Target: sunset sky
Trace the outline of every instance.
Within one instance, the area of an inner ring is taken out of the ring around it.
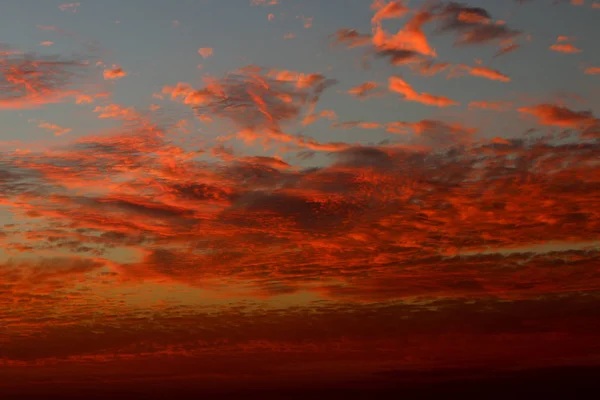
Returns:
[[[73,3],[39,0],[2,0],[0,8],[0,394],[92,399],[91,393],[147,393],[173,389],[239,393],[409,388],[417,393],[436,384],[543,375],[552,381],[600,366],[600,4],[590,0],[471,0],[467,3],[413,0],[83,0]]]

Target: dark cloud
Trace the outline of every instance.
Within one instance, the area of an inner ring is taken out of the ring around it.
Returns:
[[[79,98],[83,93],[75,89],[75,84],[82,82],[83,78],[89,74],[88,64],[80,60],[66,59],[57,55],[49,56],[32,53],[24,53],[7,47],[0,49],[0,109],[20,109],[35,108],[45,104],[65,101],[67,97]]]
[[[509,28],[506,24],[500,24],[493,21],[491,16],[484,8],[466,6],[458,3],[451,2],[441,7],[438,17],[441,22],[438,28],[439,32],[453,32],[457,34],[456,45],[465,45],[486,44],[490,42],[513,40],[523,32]]]

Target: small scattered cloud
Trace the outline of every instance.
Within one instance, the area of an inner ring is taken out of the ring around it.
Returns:
[[[600,74],[600,67],[587,67],[586,69],[585,67],[584,73],[590,75],[595,75]]]
[[[332,36],[335,38],[334,45],[338,45],[342,44],[347,46],[349,48],[360,47],[365,46],[371,44],[372,39],[370,34],[360,34],[357,30],[351,29],[340,29]]]
[[[400,18],[406,15],[411,9],[401,0],[394,0],[387,3],[381,0],[376,0],[371,4],[371,9],[376,11],[371,21],[373,24],[377,24],[386,19],[395,19]]]
[[[213,48],[208,47],[198,48],[198,54],[200,54],[204,59],[211,57],[213,54]]]
[[[417,102],[422,104],[440,107],[456,106],[460,104],[447,97],[434,95],[426,93],[419,93],[412,88],[405,80],[397,76],[389,77],[389,91],[396,92],[402,94],[407,101]]]
[[[550,46],[550,49],[557,52],[564,53],[580,53],[583,51],[573,45],[574,44],[569,43],[567,44],[555,44]]]
[[[509,102],[501,101],[472,101],[468,104],[469,108],[473,108],[498,111],[503,111],[507,110],[511,108],[513,104]]]
[[[98,118],[103,119],[114,119],[131,120],[135,120],[140,118],[140,114],[136,111],[134,107],[124,107],[118,104],[110,104],[106,106],[98,106],[94,108],[94,112],[98,113]]]
[[[362,99],[377,95],[376,89],[379,87],[378,83],[373,81],[369,81],[348,90],[348,94],[355,96]]]
[[[56,124],[45,121],[36,120],[34,119],[30,119],[29,121],[30,123],[34,123],[40,128],[50,131],[56,136],[61,136],[66,134],[72,131],[72,129],[63,127]]]
[[[522,107],[518,109],[518,111],[525,114],[529,114],[535,117],[540,124],[568,128],[581,128],[596,124],[597,120],[590,111],[575,111],[566,107],[552,104],[545,103],[529,107]]]
[[[251,0],[251,5],[254,6],[270,6],[277,5],[279,4],[279,0]]]
[[[454,67],[452,72],[450,76],[456,76],[464,72],[470,75],[496,81],[507,82],[511,81],[510,77],[496,70],[487,67],[481,66],[477,66],[473,67],[466,65],[462,64]]]
[[[103,73],[103,76],[105,80],[117,80],[122,78],[128,75],[121,67],[117,66],[113,66],[113,68],[109,69],[105,69]]]
[[[74,3],[65,3],[58,6],[58,8],[62,11],[68,12],[74,14],[76,13],[81,4],[78,2]]]
[[[557,38],[557,42],[549,47],[552,50],[556,52],[567,53],[580,53],[583,51],[576,47],[571,43],[566,43],[577,39],[574,37],[560,36]]]

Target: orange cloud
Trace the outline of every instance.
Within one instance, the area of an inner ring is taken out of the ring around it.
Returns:
[[[95,98],[97,98],[108,97],[109,93],[103,92],[99,93],[91,94],[75,94],[76,104],[86,104],[94,102]]]
[[[126,76],[127,76],[127,74],[121,67],[113,66],[113,69],[108,69],[104,70],[103,75],[105,80],[115,80],[120,79]]]
[[[427,58],[437,58],[437,52],[430,44],[423,28],[429,24],[437,24],[436,33],[457,33],[456,45],[470,45],[496,43],[502,46],[495,56],[499,56],[515,50],[521,46],[515,42],[523,33],[509,28],[504,21],[492,21],[490,14],[482,8],[463,6],[457,3],[439,4],[427,3],[418,10],[409,10],[402,1],[394,1],[387,3],[383,0],[375,0],[371,8],[377,12],[372,19],[373,28],[372,35],[361,34],[351,29],[341,29],[336,32],[334,44],[345,44],[350,48],[368,45],[370,40],[374,51],[366,54],[365,58],[372,54],[378,57],[389,58],[392,64],[398,66],[417,63],[423,66],[422,75],[434,74],[445,67],[440,66],[429,70],[425,65],[432,61]],[[400,17],[409,13],[414,13],[403,27],[394,34],[389,33],[382,27],[381,20],[387,18],[393,18]],[[506,81],[506,77],[481,69],[474,72],[478,75]],[[413,69],[419,74],[419,66]]]
[[[600,67],[587,67],[584,72],[586,74],[593,75],[600,74]]]
[[[447,148],[452,146],[468,144],[472,142],[472,136],[477,133],[477,129],[473,128],[467,127],[459,123],[453,123],[430,119],[426,119],[416,122],[409,122],[397,121],[384,124],[376,122],[356,121],[350,121],[332,124],[332,128],[351,129],[359,128],[362,129],[376,129],[385,128],[387,132],[397,134],[406,135],[412,131],[415,135],[411,140],[410,145],[421,150],[427,150],[443,148]]]
[[[285,122],[301,121],[309,99],[325,80],[313,78],[309,87],[295,79],[279,79],[260,69],[249,69],[214,80],[198,90],[182,86],[165,94],[207,90],[220,95],[201,110],[209,115],[234,121],[261,140],[265,123],[271,127],[270,135],[307,144],[301,150],[336,149],[320,168],[297,168],[292,153],[284,157],[243,153],[244,149],[214,148],[220,159],[198,161],[196,149],[179,148],[160,128],[127,129],[108,135],[82,138],[65,147],[34,153],[11,153],[0,167],[1,204],[19,217],[13,226],[3,225],[3,249],[37,255],[36,262],[14,261],[0,263],[0,308],[14,311],[4,320],[5,345],[1,367],[15,376],[8,385],[21,388],[32,372],[53,378],[70,371],[71,389],[93,377],[111,382],[111,389],[136,379],[146,384],[149,377],[159,384],[166,374],[178,383],[198,382],[198,376],[220,372],[219,383],[257,382],[240,359],[261,367],[257,378],[269,371],[267,388],[283,367],[292,361],[309,359],[319,365],[305,373],[331,376],[327,365],[346,379],[396,368],[405,374],[415,368],[459,366],[466,362],[505,365],[509,369],[529,351],[536,365],[560,364],[563,359],[587,361],[595,335],[598,299],[590,294],[599,283],[595,267],[600,260],[597,248],[560,249],[554,241],[577,242],[596,239],[600,222],[597,217],[598,144],[549,143],[544,140],[495,139],[474,144],[475,129],[457,123],[430,119],[392,124],[412,132],[404,143],[373,145],[326,144],[284,133]],[[129,262],[110,255],[113,250],[133,249],[134,256]],[[42,253],[61,251],[77,255],[66,258],[42,258]],[[570,309],[577,319],[562,323],[562,306]],[[365,318],[387,329],[364,330]],[[388,127],[388,123],[358,122],[364,128]],[[550,250],[536,251],[533,244],[549,244]],[[44,380],[34,386],[48,396]],[[291,103],[276,96],[288,93]],[[399,383],[395,372],[389,384]],[[347,364],[366,366],[349,370]],[[70,337],[69,346],[58,346]],[[389,323],[401,319],[408,324]]]
[[[436,57],[435,49],[431,47],[423,30],[424,25],[433,20],[434,16],[429,11],[420,11],[413,16],[396,34],[392,35],[388,34],[379,24],[375,26],[372,40],[373,44],[380,52],[389,51],[403,51],[414,52],[424,56]]]
[[[375,95],[374,90],[378,88],[377,82],[373,82],[369,81],[371,82],[366,82],[356,87],[354,87],[348,90],[348,93],[354,96],[361,98],[366,98]]]
[[[54,42],[50,41],[44,41],[40,43],[40,46],[50,46],[54,44]]]
[[[434,120],[422,120],[418,122],[406,124],[411,128],[419,138],[419,142],[426,145],[437,148],[447,146],[454,146],[458,144],[467,144],[471,142],[471,137],[478,131],[474,128],[466,127],[459,123],[451,123]]]
[[[254,6],[268,6],[280,4],[278,0],[251,0],[251,5]]]
[[[117,104],[110,104],[106,106],[99,106],[95,107],[94,112],[99,113],[98,118],[104,119],[107,118],[129,120],[134,120],[140,118],[140,114],[138,114],[132,106],[127,108]]]
[[[0,142],[0,206],[4,220],[0,228],[0,377],[0,392],[11,398],[49,398],[70,393],[95,393],[98,398],[151,390],[156,397],[173,395],[173,387],[218,398],[221,387],[231,392],[250,387],[264,390],[248,397],[290,397],[277,391],[286,387],[294,396],[377,397],[362,388],[399,387],[399,397],[435,397],[490,382],[490,390],[522,391],[524,371],[545,379],[542,389],[555,395],[553,383],[570,374],[593,383],[598,371],[572,367],[593,364],[598,359],[599,255],[600,122],[590,111],[570,109],[557,103],[520,107],[517,111],[557,130],[510,135],[508,128],[518,123],[490,115],[439,110],[408,120],[396,120],[406,107],[393,103],[361,107],[346,96],[368,97],[379,90],[380,68],[351,90],[329,91],[338,81],[322,73],[245,66],[217,77],[205,75],[195,84],[167,80],[151,101],[173,101],[158,108],[142,101],[139,109],[106,101],[92,108],[98,117],[120,120],[99,134],[60,139],[60,145],[12,141]],[[348,48],[367,43],[366,56],[383,57],[424,77],[452,70],[505,82],[508,77],[477,62],[474,67],[433,61],[435,51],[424,34],[453,34],[457,45],[497,43],[506,50],[521,36],[480,8],[436,1],[402,15],[401,2],[375,1],[373,31],[382,46],[375,46],[372,36],[346,30],[339,36]],[[98,58],[86,62],[0,50],[0,107],[28,107],[71,99],[83,104],[111,94],[80,91],[98,84],[86,75]],[[387,87],[409,101],[442,107],[459,104],[450,98],[417,92],[402,76],[390,76]],[[469,108],[505,111],[513,105],[503,101],[470,101]],[[383,30],[388,18],[405,18],[397,35]],[[31,121],[52,132],[65,128],[36,119]],[[351,388],[341,396],[326,389],[333,384]],[[306,125],[327,118],[319,127]]]
[[[549,48],[554,51],[564,53],[579,53],[583,51],[570,43],[562,44],[565,42],[571,41],[577,39],[573,37],[562,36],[557,37],[557,43],[550,46]]]
[[[418,73],[419,75],[426,76],[433,76],[437,74],[442,72],[452,66],[450,63],[435,63],[432,61],[427,61],[417,64],[413,64],[412,68],[414,72]]]
[[[418,93],[405,81],[399,77],[389,77],[389,90],[395,92],[402,94],[406,100],[439,107],[458,106],[460,104],[444,96],[437,96],[425,93]]]
[[[55,136],[61,136],[71,132],[72,128],[65,128],[58,125],[54,124],[44,121],[39,121],[38,125],[37,126],[43,129],[49,130],[53,132]]]
[[[512,107],[512,103],[508,102],[498,101],[473,101],[469,103],[469,108],[476,108],[490,110],[499,111],[503,111],[508,109]]]
[[[462,22],[467,23],[477,23],[486,24],[490,23],[490,17],[485,13],[475,9],[465,9],[459,11],[457,19]]]
[[[305,29],[309,29],[311,28],[313,23],[313,18],[311,17],[307,17],[301,16],[297,18],[301,18],[303,22],[303,25]]]
[[[76,3],[65,3],[58,6],[58,8],[62,11],[70,12],[71,13],[75,14],[77,11],[78,7],[80,7],[80,3],[78,2]]]
[[[576,40],[576,37],[562,36],[558,36],[557,41],[558,43],[572,41]]]
[[[494,23],[490,14],[484,8],[465,6],[454,2],[450,2],[444,6],[437,16],[440,23],[439,32],[455,32],[457,36],[455,44],[463,46],[467,45],[484,44],[496,42],[505,45],[521,35],[521,31],[511,29],[505,23]]]
[[[467,65],[462,64],[455,67],[454,71],[465,71],[470,75],[498,81],[507,82],[511,81],[510,77],[503,74],[496,70],[491,69],[483,66],[471,67]]]
[[[303,120],[303,125],[307,125],[311,124],[315,122],[320,118],[325,118],[330,120],[334,120],[338,119],[338,117],[336,113],[332,110],[324,110],[317,114],[313,114],[309,115]]]
[[[214,167],[181,157],[181,151],[163,140],[159,131],[137,131],[119,136],[87,139],[79,142],[69,151],[46,156],[21,154],[19,165],[42,172],[46,189],[52,189],[52,183],[69,188],[75,178],[87,187],[86,198],[59,190],[56,195],[37,198],[32,191],[17,204],[42,216],[61,219],[73,229],[86,227],[98,233],[55,228],[50,242],[27,242],[33,246],[67,246],[73,233],[89,247],[121,243],[156,244],[135,265],[127,265],[118,273],[168,277],[193,285],[200,285],[217,269],[232,279],[244,271],[240,279],[247,279],[254,272],[263,277],[253,283],[259,287],[277,282],[302,286],[302,280],[279,274],[276,265],[300,268],[307,278],[318,275],[339,279],[337,267],[351,270],[362,265],[376,275],[385,272],[387,279],[398,279],[396,264],[420,262],[424,267],[459,262],[459,257],[450,260],[439,255],[456,247],[485,250],[485,242],[499,246],[522,245],[530,240],[566,238],[570,236],[591,237],[597,225],[595,220],[579,223],[569,232],[563,231],[573,217],[569,204],[549,203],[539,185],[559,190],[562,180],[553,174],[554,168],[591,175],[596,167],[592,162],[596,148],[577,148],[561,145],[552,147],[553,158],[546,152],[537,153],[542,142],[530,147],[509,140],[491,143],[491,147],[455,148],[455,153],[444,154],[411,152],[391,146],[350,146],[335,153],[333,163],[318,170],[297,171],[281,158],[231,155],[226,164]],[[457,123],[431,120],[399,123],[415,133],[415,143],[434,148],[470,145],[476,130]],[[504,167],[505,151],[533,158],[527,170],[544,171],[544,181],[520,185],[523,194],[516,197],[505,189],[524,170]],[[397,296],[390,292],[371,291],[352,284],[322,288],[335,297],[359,290],[364,297]],[[593,195],[583,187],[576,192],[559,192],[565,201],[573,196],[581,199],[581,213],[593,210]],[[196,253],[177,250],[178,245],[193,238],[203,238],[203,251]],[[418,283],[425,275],[413,277],[415,286],[406,288],[406,297],[428,291]],[[461,244],[462,235],[480,228],[469,243]],[[225,244],[241,251],[222,259]],[[360,122],[356,125],[368,129],[382,127],[378,122]],[[441,292],[466,294],[462,289],[446,287]],[[529,224],[517,232],[513,225],[521,219]],[[408,208],[399,214],[396,203],[402,199]],[[378,258],[363,265],[373,250],[377,250]],[[574,157],[582,163],[569,166],[563,162]],[[463,256],[474,262],[482,262],[480,256]],[[497,256],[486,256],[490,265],[497,263]],[[322,148],[315,142],[306,142],[309,148]],[[205,231],[198,233],[195,223],[202,223]],[[303,253],[293,250],[299,243],[303,245]],[[473,173],[487,180],[473,180]],[[91,186],[97,180],[102,191]],[[328,265],[312,265],[312,259]],[[370,242],[369,249],[356,245]],[[499,186],[490,188],[490,178]],[[479,288],[477,293],[489,293],[485,288]],[[473,204],[474,194],[482,200]],[[375,220],[379,229],[370,230]]]
[[[0,83],[3,89],[0,95],[0,108],[9,109],[34,108],[47,104],[63,102],[68,98],[82,94],[72,87],[72,81],[75,75],[85,76],[88,71],[88,64],[72,60],[64,60],[51,56],[37,56],[33,54],[24,54],[17,51],[0,52]]]
[[[320,114],[321,117],[331,119],[329,120],[337,119],[338,117],[336,113],[334,111],[330,110],[323,110]]]
[[[354,121],[348,121],[350,122],[336,123],[331,126],[335,128],[349,129],[353,128],[370,129],[377,129],[382,128],[382,124],[376,122]]]
[[[582,52],[582,50],[569,43],[570,44],[555,44],[550,46],[550,49],[557,52],[566,53],[578,53]]]
[[[381,0],[375,0],[371,6],[372,9],[376,10],[375,14],[372,18],[372,23],[375,24],[379,23],[385,19],[393,19],[402,17],[407,14],[410,10],[404,3],[402,0],[393,0],[386,4],[386,2]]]
[[[495,144],[510,145],[511,145],[511,141],[503,138],[497,137],[493,137],[495,138],[492,138],[491,142]]]
[[[219,80],[207,79],[207,85],[201,89],[193,89],[189,84],[179,83],[174,87],[163,87],[163,93],[170,95],[171,99],[180,101],[193,107],[198,115],[211,114],[216,117],[232,122],[239,129],[236,136],[247,144],[254,144],[258,139],[265,146],[278,142],[294,147],[306,148],[318,151],[337,151],[349,145],[341,143],[320,143],[314,139],[285,133],[285,125],[297,121],[305,125],[314,122],[316,117],[314,110],[321,93],[335,82],[319,74],[306,74],[293,71],[279,70],[266,71],[254,66],[247,66]],[[240,109],[238,104],[242,104],[244,108]],[[304,118],[299,117],[304,113]]]
[[[351,48],[365,46],[371,44],[371,35],[367,34],[362,34],[357,31],[353,29],[340,29],[333,35],[335,38],[334,44],[344,44]]]
[[[588,111],[574,111],[568,108],[551,104],[540,104],[532,107],[523,107],[518,109],[519,112],[532,115],[537,118],[538,123],[545,125],[569,128],[579,128],[597,124],[597,119]]]
[[[213,55],[213,49],[211,48],[205,47],[207,48],[202,48],[198,49],[198,53],[205,59]]]
[[[170,95],[171,99],[175,100],[176,99],[182,98],[184,104],[193,105],[198,105],[202,104],[206,102],[211,98],[213,94],[210,90],[194,90],[189,84],[180,82],[174,87],[167,86],[163,88],[162,93]]]
[[[516,50],[520,48],[521,47],[519,44],[513,43],[505,46],[498,50],[494,56],[494,58],[507,54]]]

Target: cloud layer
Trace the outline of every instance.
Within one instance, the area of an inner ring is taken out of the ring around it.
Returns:
[[[85,46],[85,56],[42,55],[3,47],[0,52],[0,112],[28,112],[25,122],[44,140],[0,142],[0,208],[3,220],[0,236],[0,378],[0,392],[37,382],[40,387],[80,388],[107,381],[126,386],[154,379],[162,385],[174,381],[206,387],[278,387],[273,381],[289,382],[289,386],[342,384],[376,376],[376,385],[396,382],[399,375],[427,370],[446,371],[432,382],[464,375],[481,380],[503,370],[598,365],[600,262],[600,121],[595,100],[571,92],[569,84],[553,95],[519,92],[523,74],[502,60],[530,47],[525,28],[497,19],[481,7],[449,2],[376,1],[363,10],[368,32],[331,25],[331,36],[319,39],[335,57],[356,57],[361,80],[353,81],[331,66],[296,70],[245,61],[230,71],[208,72],[184,78],[178,69],[186,58],[176,61],[167,81],[157,82],[146,102],[131,104],[128,89],[140,76],[133,63],[113,64],[111,53]],[[286,34],[297,24],[294,43],[328,22],[307,13],[298,16],[276,1],[248,1],[268,29],[283,22]],[[562,59],[587,56],[572,44],[575,38],[557,34],[555,44],[541,43],[541,54]],[[216,65],[226,52],[196,44],[188,50],[193,71],[199,56]],[[593,82],[598,68],[575,60],[572,74]],[[58,6],[76,19],[87,9],[75,3]],[[464,51],[486,52],[481,59],[456,59]],[[47,31],[75,37],[50,26]],[[88,119],[100,127],[87,130]]]

